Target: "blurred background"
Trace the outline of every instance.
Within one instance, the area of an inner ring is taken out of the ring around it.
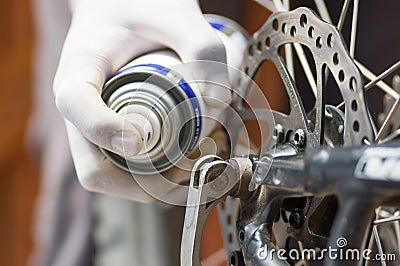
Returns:
[[[2,123],[0,136],[0,265],[15,266],[26,265],[33,248],[33,227],[35,223],[36,200],[40,192],[40,181],[39,170],[40,160],[33,139],[27,139],[26,135],[30,116],[33,110],[34,94],[34,54],[35,44],[39,41],[39,37],[36,33],[33,12],[35,3],[54,1],[54,5],[65,5],[65,0],[56,1],[52,0],[34,1],[28,0],[1,1],[0,18],[0,85],[0,115]],[[360,22],[360,31],[358,43],[357,56],[378,74],[398,58],[398,50],[400,39],[395,33],[398,26],[397,20],[399,7],[398,1],[388,1],[385,10],[379,1],[360,6],[361,13]],[[221,14],[233,18],[246,28],[250,34],[257,30],[264,22],[269,14],[266,10],[250,0],[201,0],[204,12]],[[217,215],[215,211],[207,223],[203,239],[201,256],[213,265],[223,265],[222,237],[218,227]],[[272,108],[278,110],[287,109],[287,96],[283,93],[277,93],[276,89],[281,87],[281,80],[277,78],[276,69],[265,63],[257,78],[263,89],[263,84],[268,84],[267,97]],[[390,23],[384,27],[378,23],[377,16],[385,12]],[[377,35],[385,28],[387,33],[385,38],[370,38]],[[294,5],[303,4],[308,1],[293,0]],[[49,128],[42,128],[37,132],[45,132]],[[52,79],[53,74],[49,73],[48,79]],[[345,32],[345,40],[350,35]],[[58,51],[59,47],[50,47]],[[336,11],[340,10],[341,2]],[[56,13],[51,17],[57,17]]]
[[[35,39],[31,10],[31,2],[27,0],[14,0],[12,1],[1,1],[0,18],[0,78],[1,82],[0,89],[0,116],[2,123],[0,134],[0,237],[0,265],[24,265],[32,247],[32,221],[39,180],[37,165],[32,156],[28,155],[26,148],[25,133],[30,112],[32,108],[32,69],[31,65],[33,44]]]

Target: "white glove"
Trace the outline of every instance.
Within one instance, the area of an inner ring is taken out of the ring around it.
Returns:
[[[57,107],[69,122],[68,130],[73,158],[79,179],[86,189],[144,201],[146,194],[140,195],[131,175],[114,167],[92,143],[119,154],[134,155],[141,151],[143,138],[133,125],[123,121],[123,118],[107,107],[99,96],[107,78],[130,60],[142,54],[163,47],[168,47],[174,50],[183,61],[206,60],[225,62],[225,48],[215,32],[204,18],[196,0],[112,0],[81,0],[74,2],[72,22],[63,49],[54,83],[54,90]],[[211,78],[223,84],[229,84],[226,68],[217,72],[203,69],[193,74],[197,80]],[[203,89],[202,93],[206,96],[213,97],[228,103],[231,99],[230,90],[211,90]]]

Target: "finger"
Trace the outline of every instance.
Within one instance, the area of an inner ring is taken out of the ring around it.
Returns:
[[[72,28],[66,40],[54,83],[54,89],[56,104],[61,113],[71,122],[75,125],[86,138],[99,146],[116,153],[131,156],[135,155],[142,149],[143,139],[136,127],[121,116],[107,107],[101,98],[100,93],[107,76],[119,66],[122,61],[126,61],[146,50],[154,48],[154,44],[142,39],[130,37],[121,29],[104,30],[98,32],[85,30],[85,26]],[[119,51],[135,40],[136,50],[126,50],[126,55]]]

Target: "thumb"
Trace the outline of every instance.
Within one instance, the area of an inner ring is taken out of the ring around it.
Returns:
[[[104,82],[107,65],[104,60],[94,54],[77,55],[72,53],[66,52],[62,58],[56,76],[54,83],[54,88],[56,104],[59,110],[67,120],[74,124],[87,139],[101,147],[121,155],[126,154],[130,156],[136,155],[141,149],[143,145],[143,138],[136,127],[128,122],[121,116],[107,107],[104,103],[99,93]]]

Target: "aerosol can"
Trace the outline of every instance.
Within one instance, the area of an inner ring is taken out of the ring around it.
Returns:
[[[117,166],[127,171],[142,175],[149,175],[166,171],[180,161],[183,156],[187,156],[197,147],[199,140],[208,135],[216,124],[212,121],[203,117],[216,117],[219,110],[206,106],[204,100],[200,95],[200,89],[194,82],[187,82],[193,80],[191,74],[183,69],[177,71],[172,67],[182,63],[177,55],[171,50],[160,50],[135,59],[122,68],[112,77],[108,80],[103,89],[102,98],[111,109],[124,116],[126,120],[135,125],[143,136],[145,145],[141,152],[133,157],[123,157],[106,150],[101,149],[104,154]],[[213,15],[206,15],[206,19],[217,32],[225,45],[228,65],[234,68],[238,68],[242,60],[244,50],[247,44],[248,35],[238,24],[224,17]],[[230,72],[230,80],[235,78]]]

